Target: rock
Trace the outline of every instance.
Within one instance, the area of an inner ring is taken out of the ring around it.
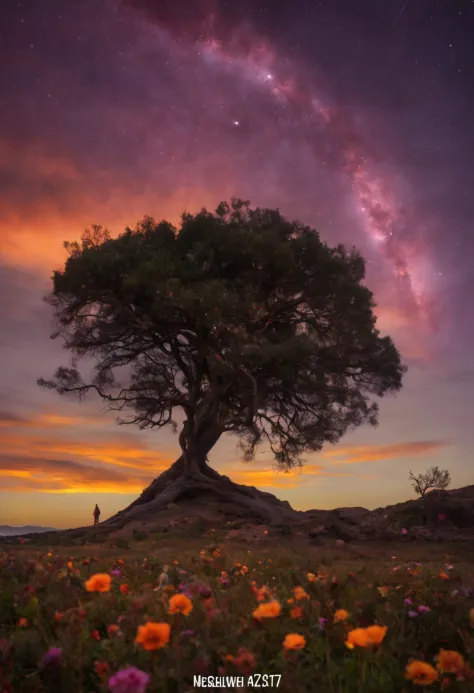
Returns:
[[[329,525],[326,525],[326,529],[332,534],[336,536],[336,538],[344,540],[346,542],[361,540],[362,539],[362,535],[360,530],[357,526],[340,522],[335,522]]]
[[[334,512],[337,516],[340,521],[348,523],[354,525],[359,525],[361,522],[370,512],[368,509],[361,507],[350,507],[346,508],[337,508]]]

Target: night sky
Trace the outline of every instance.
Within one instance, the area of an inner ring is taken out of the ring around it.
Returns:
[[[103,224],[115,234],[147,215],[177,223],[183,210],[194,212],[234,196],[250,200],[252,205],[278,207],[284,215],[314,226],[325,241],[358,246],[367,261],[367,283],[375,294],[380,331],[391,334],[409,368],[401,394],[381,401],[380,427],[361,429],[309,459],[305,471],[288,475],[274,474],[267,452],[252,465],[241,463],[234,438],[222,439],[209,458],[216,468],[238,481],[270,490],[300,509],[358,505],[373,508],[412,497],[407,474],[436,463],[451,470],[453,488],[473,483],[474,403],[474,144],[472,70],[474,66],[474,3],[469,0],[259,0],[240,1],[65,0],[3,0],[0,11],[0,517],[0,524],[34,523],[65,527],[87,524],[97,501],[105,518],[125,505],[178,456],[178,441],[171,432],[143,432],[116,424],[97,399],[81,404],[37,388],[36,378],[49,376],[69,355],[48,338],[52,328],[51,310],[40,299],[51,287],[51,273],[65,262],[64,240],[76,240],[90,224]]]

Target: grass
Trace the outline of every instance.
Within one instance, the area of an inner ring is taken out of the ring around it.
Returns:
[[[112,676],[131,665],[150,676],[146,693],[193,691],[194,676],[237,676],[250,683],[246,690],[269,686],[290,693],[400,693],[418,690],[474,692],[473,657],[474,638],[472,576],[472,558],[465,547],[394,546],[330,550],[269,540],[252,546],[223,544],[218,532],[210,531],[198,539],[147,534],[115,544],[111,541],[90,547],[78,546],[4,545],[0,552],[0,693],[90,693],[95,692],[140,693],[146,689],[136,684],[121,688]],[[440,662],[453,672],[437,672],[437,679],[423,687],[404,677],[410,660],[421,660],[435,667],[439,650],[455,651],[463,657]],[[161,648],[148,650],[135,641],[139,627],[149,622],[165,623],[170,625],[170,640]],[[376,624],[388,628],[379,645],[371,645],[365,640],[351,650],[346,645],[351,630]],[[89,592],[84,585],[92,575],[115,571],[109,592]],[[253,614],[258,606],[272,600],[282,605],[279,615],[258,620]],[[180,607],[191,613],[168,613],[179,590],[187,594]],[[304,637],[286,639],[286,644],[304,644],[302,649],[284,649],[285,636],[294,634]],[[340,621],[333,622],[337,610],[347,610]],[[258,673],[274,677],[257,681]]]

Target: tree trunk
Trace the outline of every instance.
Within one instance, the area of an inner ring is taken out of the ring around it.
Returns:
[[[302,521],[303,514],[292,509],[288,502],[280,500],[271,494],[257,489],[232,482],[229,478],[218,473],[207,464],[207,454],[219,437],[208,435],[190,447],[186,452],[188,459],[182,454],[171,467],[154,480],[133,503],[102,524],[104,528],[123,525],[133,520],[151,519],[156,515],[168,509],[168,505],[192,502],[200,497],[214,500],[225,514],[231,506],[235,511],[237,517],[244,517],[250,521],[274,523]]]

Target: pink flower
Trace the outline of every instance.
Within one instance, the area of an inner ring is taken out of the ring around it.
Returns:
[[[424,605],[420,605],[419,607],[418,605],[418,611],[421,613],[427,613],[431,611],[430,607]]]
[[[412,605],[413,602],[412,602],[411,598],[407,598],[404,600],[404,604],[407,605]]]
[[[42,661],[43,665],[47,666],[56,665],[60,665],[62,658],[62,649],[55,647],[51,647],[48,651],[43,657]]]
[[[401,530],[401,534],[404,535],[408,534],[407,533],[407,529],[406,528],[402,528]]]
[[[150,676],[146,673],[140,670],[132,666],[118,672],[108,680],[108,685],[110,693],[145,693],[147,687],[150,682]]]

